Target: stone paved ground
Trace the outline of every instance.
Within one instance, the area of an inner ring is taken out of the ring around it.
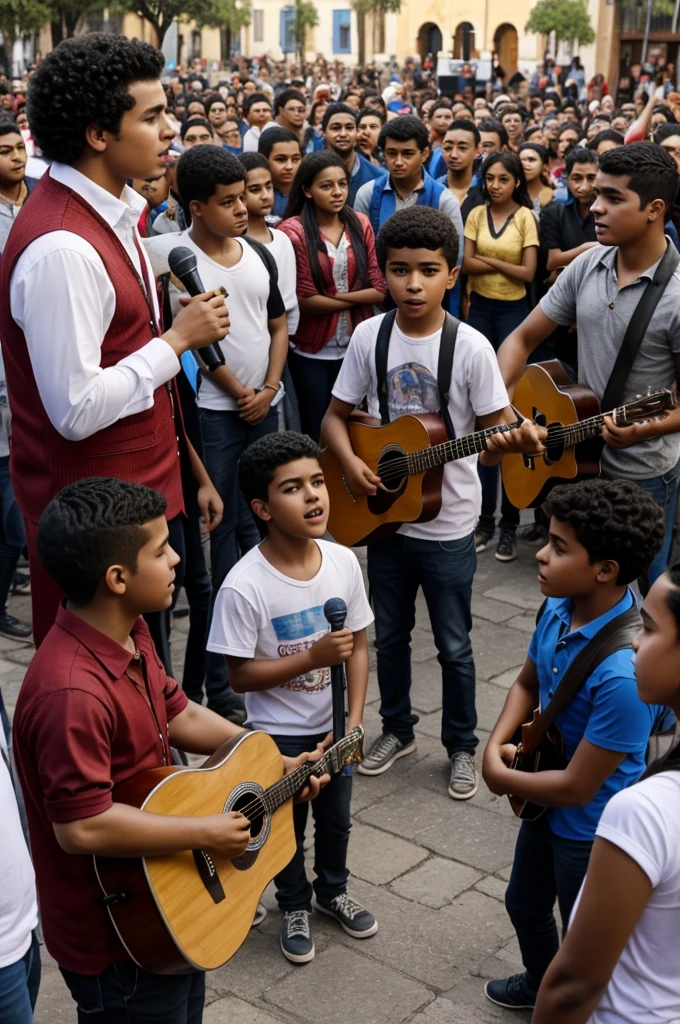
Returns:
[[[414,684],[412,701],[420,716],[417,753],[399,761],[387,774],[374,778],[355,776],[352,834],[350,844],[351,891],[375,913],[381,929],[375,937],[360,943],[344,934],[335,923],[318,915],[312,920],[317,954],[313,963],[296,967],[283,958],[278,945],[279,916],[270,886],[263,899],[270,912],[263,926],[253,931],[231,963],[208,975],[208,999],[203,1024],[346,1024],[347,1020],[370,1024],[478,1024],[529,1018],[492,1007],[482,996],[483,980],[520,969],[517,945],[502,902],[518,826],[505,799],[492,796],[483,784],[471,802],[456,803],[447,796],[447,761],[439,740],[441,697],[440,674],[422,599],[413,638]],[[533,549],[520,544],[520,558],[511,565],[500,565],[489,551],[480,556],[473,597],[473,638],[478,676],[477,702],[481,751],[516,671],[523,661],[540,598],[537,586]],[[52,959],[44,952],[44,971],[35,1024],[70,1024],[76,1020],[73,1005]],[[11,713],[32,649],[0,638],[0,684]],[[379,727],[377,686],[373,660],[365,722],[369,743]],[[186,621],[177,623],[176,656],[179,665]],[[14,600],[12,612],[28,617],[28,598]]]

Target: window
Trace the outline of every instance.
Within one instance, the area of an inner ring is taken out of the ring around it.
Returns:
[[[261,8],[257,10],[253,10],[253,42],[264,42],[264,27],[263,23],[264,19],[264,12]]]
[[[333,10],[333,52],[337,54],[347,54],[351,53],[351,9]]]
[[[284,7],[280,13],[280,48],[285,53],[294,53],[296,48],[295,45],[295,15],[293,7]]]

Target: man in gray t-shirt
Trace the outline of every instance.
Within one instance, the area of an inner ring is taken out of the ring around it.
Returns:
[[[499,350],[499,365],[511,396],[532,352],[560,325],[578,325],[578,380],[602,399],[629,324],[643,294],[670,242],[664,235],[664,225],[678,192],[678,174],[674,161],[655,143],[635,143],[603,153],[595,186],[596,200],[591,208],[600,244],[575,259],[521,326],[508,337]],[[602,457],[602,472],[609,477],[634,481],[650,493],[666,512],[666,542],[650,570],[651,582],[666,568],[674,522],[680,472],[680,408],[671,411],[664,420],[618,427],[607,417],[602,433],[606,445]],[[667,388],[680,380],[680,269],[676,269],[660,298],[636,356],[624,390],[624,403],[651,389]]]

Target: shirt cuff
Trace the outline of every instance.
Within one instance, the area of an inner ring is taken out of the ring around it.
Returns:
[[[177,375],[181,367],[180,361],[171,346],[160,338],[156,336],[140,349],[120,361],[117,366],[128,366],[136,372],[139,372],[139,362],[142,361],[153,379],[154,390],[169,381]]]

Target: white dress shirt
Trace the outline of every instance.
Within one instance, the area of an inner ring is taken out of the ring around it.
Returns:
[[[16,263],[10,283],[11,315],[24,333],[37,386],[47,414],[55,429],[68,440],[80,441],[124,418],[152,407],[154,390],[175,376],[181,366],[172,348],[149,329],[149,341],[137,351],[104,370],[100,365],[102,344],[115,312],[115,290],[98,253],[85,238],[66,230],[46,233],[29,244]],[[140,253],[135,244],[139,217],[146,204],[143,198],[126,185],[119,200],[72,167],[54,162],[48,170],[53,179],[70,188],[91,205],[113,230],[140,274]],[[151,299],[158,323],[158,300],[154,288]],[[149,282],[155,280],[148,259],[144,254]]]

